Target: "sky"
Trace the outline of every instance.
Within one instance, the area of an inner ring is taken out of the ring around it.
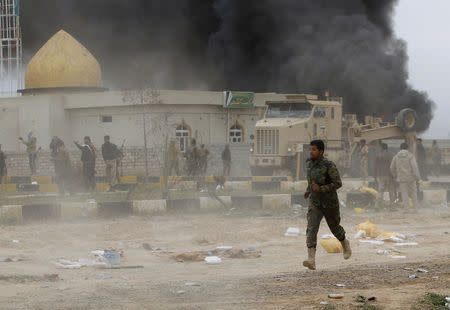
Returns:
[[[406,41],[408,45],[409,66],[409,82],[418,90],[426,91],[430,97],[436,104],[434,115],[430,128],[420,136],[427,138],[450,138],[450,42],[447,37],[450,31],[450,20],[448,17],[450,10],[450,0],[400,0],[395,12],[394,21],[394,28],[398,36]]]

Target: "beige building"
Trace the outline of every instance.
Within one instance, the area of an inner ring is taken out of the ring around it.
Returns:
[[[9,175],[28,175],[28,171],[24,145],[18,142],[18,137],[25,137],[31,132],[38,140],[38,146],[43,147],[39,155],[38,174],[53,174],[52,164],[49,159],[49,144],[53,136],[59,136],[71,151],[73,162],[78,161],[79,154],[72,141],[82,141],[84,136],[90,136],[96,148],[100,149],[104,135],[110,135],[114,143],[125,146],[124,174],[143,174],[145,162],[144,153],[144,132],[147,137],[148,157],[151,175],[159,175],[161,151],[166,139],[176,140],[182,151],[186,149],[191,138],[196,138],[199,144],[205,144],[212,152],[212,165],[216,170],[220,162],[220,153],[226,143],[231,143],[234,166],[233,175],[248,175],[248,150],[247,143],[253,138],[255,122],[263,116],[266,101],[286,99],[286,95],[271,93],[250,93],[252,103],[245,107],[236,108],[224,107],[229,97],[223,92],[194,91],[153,90],[110,91],[102,87],[100,66],[93,56],[85,48],[66,32],[60,31],[41,48],[28,64],[25,79],[26,89],[22,90],[20,97],[0,99],[0,142],[8,156]],[[97,175],[103,175],[102,161],[98,160]]]

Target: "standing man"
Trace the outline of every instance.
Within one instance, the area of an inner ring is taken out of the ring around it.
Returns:
[[[388,150],[388,145],[385,143],[381,143],[381,152],[377,155],[375,165],[375,175],[378,186],[378,192],[375,206],[377,210],[381,209],[383,200],[384,192],[389,192],[390,201],[392,204],[395,200],[394,184],[391,172],[390,167],[392,161],[392,157]]]
[[[427,176],[426,161],[426,152],[424,147],[422,143],[422,139],[419,138],[415,141],[417,141],[416,150],[416,158],[420,174],[421,175],[421,179],[426,181],[428,180]]]
[[[179,175],[179,159],[182,155],[175,142],[176,141],[171,141],[168,150],[167,158],[168,160],[168,175],[170,176],[175,175]],[[174,175],[173,173],[172,171],[174,171]]]
[[[433,165],[433,174],[438,177],[440,176],[441,156],[441,151],[438,145],[436,140],[433,140],[432,145],[431,153]]]
[[[207,149],[206,148],[204,144],[202,144],[199,151],[199,167],[201,174],[205,175],[207,170],[208,158],[209,154],[209,150]]]
[[[366,140],[364,139],[363,138],[360,142],[360,162],[361,174],[364,181],[366,181],[368,177],[368,161],[369,149],[366,143]]]
[[[75,145],[82,151],[81,160],[83,167],[83,177],[86,191],[94,192],[96,184],[95,181],[95,172],[96,152],[95,148],[92,143],[89,136],[84,136],[84,144],[80,145],[78,142],[74,141]]]
[[[123,156],[121,152],[116,145],[110,142],[110,135],[105,135],[104,138],[104,143],[102,146],[102,156],[104,160],[105,164],[106,173],[106,177],[110,186],[110,191],[114,190],[114,186],[118,183],[118,176],[116,172],[118,160],[119,162]]]
[[[400,191],[402,196],[402,200],[405,207],[409,205],[409,199],[413,200],[412,201],[413,207],[417,210],[418,206],[417,193],[417,182],[420,181],[420,175],[417,163],[412,153],[408,151],[408,146],[406,143],[402,143],[400,147],[400,151],[395,155],[390,166],[390,169],[394,178],[396,179],[399,184]]]
[[[2,145],[0,143],[0,184],[2,184],[3,178],[3,177],[7,175],[6,157],[6,156],[2,149]]]
[[[303,262],[303,266],[315,271],[315,258],[317,242],[317,236],[321,220],[324,217],[333,235],[341,242],[344,252],[344,259],[349,259],[352,253],[349,242],[346,238],[344,229],[340,224],[340,217],[339,202],[336,190],[340,188],[342,184],[339,173],[334,163],[324,158],[324,142],[321,140],[313,140],[310,144],[310,157],[307,161],[307,173],[308,187],[305,193],[305,199],[310,198],[307,216],[307,237],[306,242],[308,250],[308,259]]]
[[[188,175],[191,176],[195,176],[198,174],[199,170],[199,151],[196,144],[196,140],[192,138],[191,143],[191,145],[188,150],[186,156],[187,154],[187,161]]]
[[[61,139],[56,136],[54,136],[51,141],[50,146],[49,145],[51,152],[51,156],[52,158],[56,157],[57,154],[61,145],[65,144],[64,143]]]
[[[30,170],[32,175],[36,174],[36,160],[38,151],[37,148],[37,138],[32,136],[32,135],[31,131],[28,135],[28,140],[26,141],[21,137],[19,137],[19,141],[21,141],[26,147],[26,151],[28,155],[29,160],[29,164]]]
[[[232,161],[231,160],[231,155],[230,146],[231,145],[227,144],[225,146],[224,152],[223,150],[221,157],[223,162],[223,175],[225,176],[229,176],[231,171],[231,165]]]
[[[70,156],[65,147],[64,142],[60,141],[58,144],[58,148],[57,153],[53,156],[52,154],[52,161],[54,162],[56,178],[60,194],[64,194],[72,177],[72,167],[71,163]]]

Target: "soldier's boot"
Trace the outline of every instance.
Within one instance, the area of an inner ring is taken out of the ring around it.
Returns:
[[[346,260],[350,258],[352,253],[350,246],[350,244],[348,240],[346,239],[342,241],[341,242],[343,249],[343,255]]]
[[[304,261],[303,262],[303,266],[304,266],[311,270],[316,270],[315,261],[316,248],[308,248],[308,259]]]

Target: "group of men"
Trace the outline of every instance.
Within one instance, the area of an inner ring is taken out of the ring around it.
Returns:
[[[171,141],[167,152],[168,164],[168,175],[180,175],[181,173],[179,166],[180,159],[185,158],[185,162],[184,171],[187,175],[192,177],[206,174],[209,160],[211,159],[210,152],[203,143],[198,149],[196,140],[192,139],[189,146],[183,154],[178,147],[175,141]],[[223,171],[223,176],[229,176],[231,169],[231,154],[230,147],[227,143],[222,153]]]
[[[382,207],[383,197],[385,192],[389,193],[391,203],[396,200],[396,183],[397,181],[402,198],[403,203],[406,205],[412,204],[414,209],[418,209],[418,202],[417,193],[418,185],[421,180],[427,181],[426,154],[421,139],[417,139],[416,151],[416,155],[410,152],[406,143],[401,143],[400,150],[394,157],[390,155],[387,144],[381,143],[381,149],[376,156],[374,174],[378,187],[378,193],[375,206],[378,210]],[[433,165],[439,167],[441,159],[441,153],[436,141],[433,141],[433,146],[431,150]]]

